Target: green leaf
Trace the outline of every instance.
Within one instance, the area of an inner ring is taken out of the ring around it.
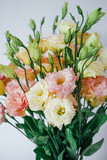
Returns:
[[[44,160],[53,160],[53,158],[51,158],[51,157],[46,155],[43,149],[44,148],[38,147],[33,151],[37,154],[37,156],[43,159]]]
[[[59,160],[63,160],[63,155],[64,157],[65,150],[64,150],[59,154],[58,159]]]
[[[34,142],[38,145],[46,144],[48,142],[49,136],[37,136],[37,135],[33,138],[34,140]]]
[[[66,47],[67,51],[68,54],[71,61],[73,61],[73,57],[72,50],[68,47]]]
[[[91,145],[85,149],[82,153],[82,155],[89,156],[90,156],[100,149],[104,141],[104,139],[103,139],[98,142],[92,145]]]
[[[69,159],[74,160],[78,160],[78,159],[77,155],[73,153],[71,148],[69,147],[66,148]]]
[[[36,160],[40,160],[39,156],[36,156]]]
[[[76,153],[77,145],[75,140],[73,136],[70,128],[67,128],[65,131],[66,138],[72,149],[73,153]]]
[[[47,145],[44,146],[44,150],[46,154],[46,155],[51,156],[51,153],[50,148],[48,142]]]

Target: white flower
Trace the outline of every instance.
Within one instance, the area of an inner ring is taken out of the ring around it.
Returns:
[[[26,94],[29,104],[30,109],[34,111],[43,110],[43,106],[46,101],[47,101],[48,95],[49,94],[48,91],[47,86],[47,82],[45,80],[41,80],[35,84],[30,90],[30,91],[26,93]]]
[[[84,78],[88,77],[92,77],[96,78],[96,76],[102,76],[104,73],[104,67],[103,62],[102,64],[99,58],[97,60],[92,62],[85,70],[83,73],[83,76]],[[83,63],[84,65],[85,60],[83,60],[79,62],[78,66],[78,70],[81,71],[82,69]],[[88,65],[90,63],[93,57],[87,61],[84,67],[85,69],[86,65]]]
[[[71,29],[71,33],[72,32],[75,30],[76,26],[73,22],[64,20],[61,20],[60,24],[59,22],[55,24],[57,25],[55,26],[58,26],[61,33],[61,34],[65,34],[68,30],[69,29]]]
[[[104,50],[101,54],[101,57],[104,65],[107,70],[107,48],[105,49]]]
[[[44,106],[45,108],[44,113],[48,122],[54,126],[56,126],[60,129],[61,129],[63,124],[66,125],[71,123],[71,121],[75,115],[75,111],[74,107],[70,98],[60,99],[62,98],[57,97],[53,99],[49,99],[48,103]]]

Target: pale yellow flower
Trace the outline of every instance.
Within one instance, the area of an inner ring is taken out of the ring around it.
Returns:
[[[4,84],[0,79],[0,95],[3,95],[5,93]]]
[[[55,53],[60,53],[66,46],[65,42],[64,41],[64,35],[53,35],[51,36],[50,36],[44,39],[44,42],[43,42],[46,47],[50,50]]]
[[[31,89],[30,87],[30,91],[26,93],[26,94],[29,104],[30,109],[34,111],[43,110],[43,106],[47,100],[49,92],[48,94],[47,83],[45,80],[41,80],[35,84]]]
[[[104,67],[103,62],[102,64],[99,57],[97,60],[92,62],[85,70],[83,73],[83,76],[84,78],[89,77],[94,77],[95,78],[97,76],[102,76],[104,73]],[[84,65],[85,60],[83,60],[79,62],[78,66],[78,70],[81,71],[82,69],[83,63]],[[88,60],[84,67],[84,68],[91,62],[93,57],[92,58]]]
[[[57,97],[55,98],[50,98],[47,103],[44,107],[45,107],[44,113],[48,122],[49,123],[54,126],[56,126],[60,129],[61,129],[63,124],[66,125],[71,123],[71,121],[75,115],[75,111],[74,107],[70,98],[60,99],[62,98]]]
[[[30,61],[27,51],[24,49],[20,50],[18,53],[17,52],[15,56],[21,61],[25,64],[28,65],[30,65]]]
[[[104,50],[101,54],[100,56],[101,56],[103,63],[106,69],[107,69],[107,48],[105,49]]]
[[[73,22],[65,20],[61,20],[61,22],[57,22],[56,25],[57,26],[58,26],[61,33],[61,34],[65,34],[68,30],[69,29],[71,29],[71,33],[72,32],[75,30],[76,26]]]

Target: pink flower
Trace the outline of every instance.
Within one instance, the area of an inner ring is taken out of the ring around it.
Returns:
[[[0,80],[5,81],[6,79],[6,78],[0,71]]]
[[[5,90],[7,94],[11,91],[18,88],[19,87],[20,87],[17,81],[18,80],[13,80],[9,82],[8,82],[5,88]],[[25,91],[25,92],[29,91],[28,87],[27,87],[25,79],[21,79],[23,80],[20,80],[20,82],[22,86]],[[36,82],[32,81],[28,81],[29,85],[30,88],[35,85]]]
[[[53,93],[54,94],[58,94],[58,96],[61,96],[59,97],[64,98],[72,93],[76,86],[75,83],[76,80],[78,79],[77,76],[76,77],[72,68],[67,69],[67,68],[63,70],[58,72],[48,73],[46,77],[47,82],[48,84],[48,88],[49,92]]]
[[[0,126],[4,121],[4,117],[5,117],[4,113],[5,109],[3,105],[0,103]]]
[[[27,109],[28,105],[27,97],[26,96],[21,89],[22,88],[17,88],[15,89],[11,91],[9,91],[11,92],[7,94],[7,97],[5,102],[7,109],[8,114],[11,116],[25,116],[25,110]]]
[[[95,78],[84,78],[82,81],[82,87],[84,96],[86,96],[91,97],[89,96],[93,97],[91,96],[95,97],[93,96],[97,97],[101,97],[100,96],[102,97],[107,96],[107,78],[103,76],[98,76]]]

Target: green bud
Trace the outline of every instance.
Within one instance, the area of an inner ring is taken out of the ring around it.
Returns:
[[[79,5],[78,4],[77,9],[79,14],[83,17],[83,12]]]
[[[69,3],[65,2],[63,7],[62,8],[62,18],[63,20],[66,16],[68,9],[67,10],[68,4]]]
[[[11,34],[11,39],[15,45],[19,47],[23,47],[23,45],[22,41],[18,38],[12,35]]]
[[[93,25],[98,21],[99,21],[99,19],[105,15],[105,12],[101,12],[102,8],[99,8],[97,9],[92,12],[87,16],[86,25],[86,30],[89,30],[92,26]]]
[[[45,18],[44,16],[41,21],[41,26],[44,24]]]
[[[29,20],[29,25],[32,30],[35,31],[36,27],[35,21],[32,19]]]
[[[35,37],[36,43],[38,43],[39,45],[40,39],[40,35],[39,31],[36,31],[36,33]]]
[[[5,44],[6,49],[6,53],[5,53],[8,57],[9,55],[13,57],[14,54],[12,49],[10,47],[8,43]]]
[[[8,42],[10,42],[11,38],[10,40],[10,35],[9,31],[6,31],[5,35]]]
[[[31,57],[36,61],[40,61],[42,57],[42,53],[40,49],[38,44],[36,42],[32,43],[29,42],[29,48],[31,52]]]
[[[71,28],[69,28],[67,32],[65,34],[65,38],[64,39],[66,44],[68,44],[70,42],[71,38]]]
[[[29,35],[29,42],[32,43],[33,43],[33,40],[31,35]]]
[[[92,61],[96,61],[98,59],[99,55],[94,57],[93,57]]]
[[[48,62],[51,64],[55,63],[54,62],[52,55],[48,52]]]
[[[58,21],[58,15],[57,15],[54,20],[53,29],[53,34],[54,34],[57,27],[56,24]]]
[[[11,78],[12,79],[16,78],[16,74],[13,68],[11,68],[11,67],[0,64],[0,72],[7,78]]]
[[[8,56],[8,59],[16,66],[22,67],[20,66],[22,66],[20,61],[19,60],[14,58],[15,57]]]
[[[15,54],[19,51],[19,48],[15,45],[12,43],[10,43],[12,49]]]
[[[93,55],[97,54],[98,50],[103,47],[102,46],[102,45],[100,41],[100,37],[95,33],[93,32],[86,41],[84,45],[80,51],[79,56],[79,58],[82,60],[88,58],[90,56],[95,56]]]

